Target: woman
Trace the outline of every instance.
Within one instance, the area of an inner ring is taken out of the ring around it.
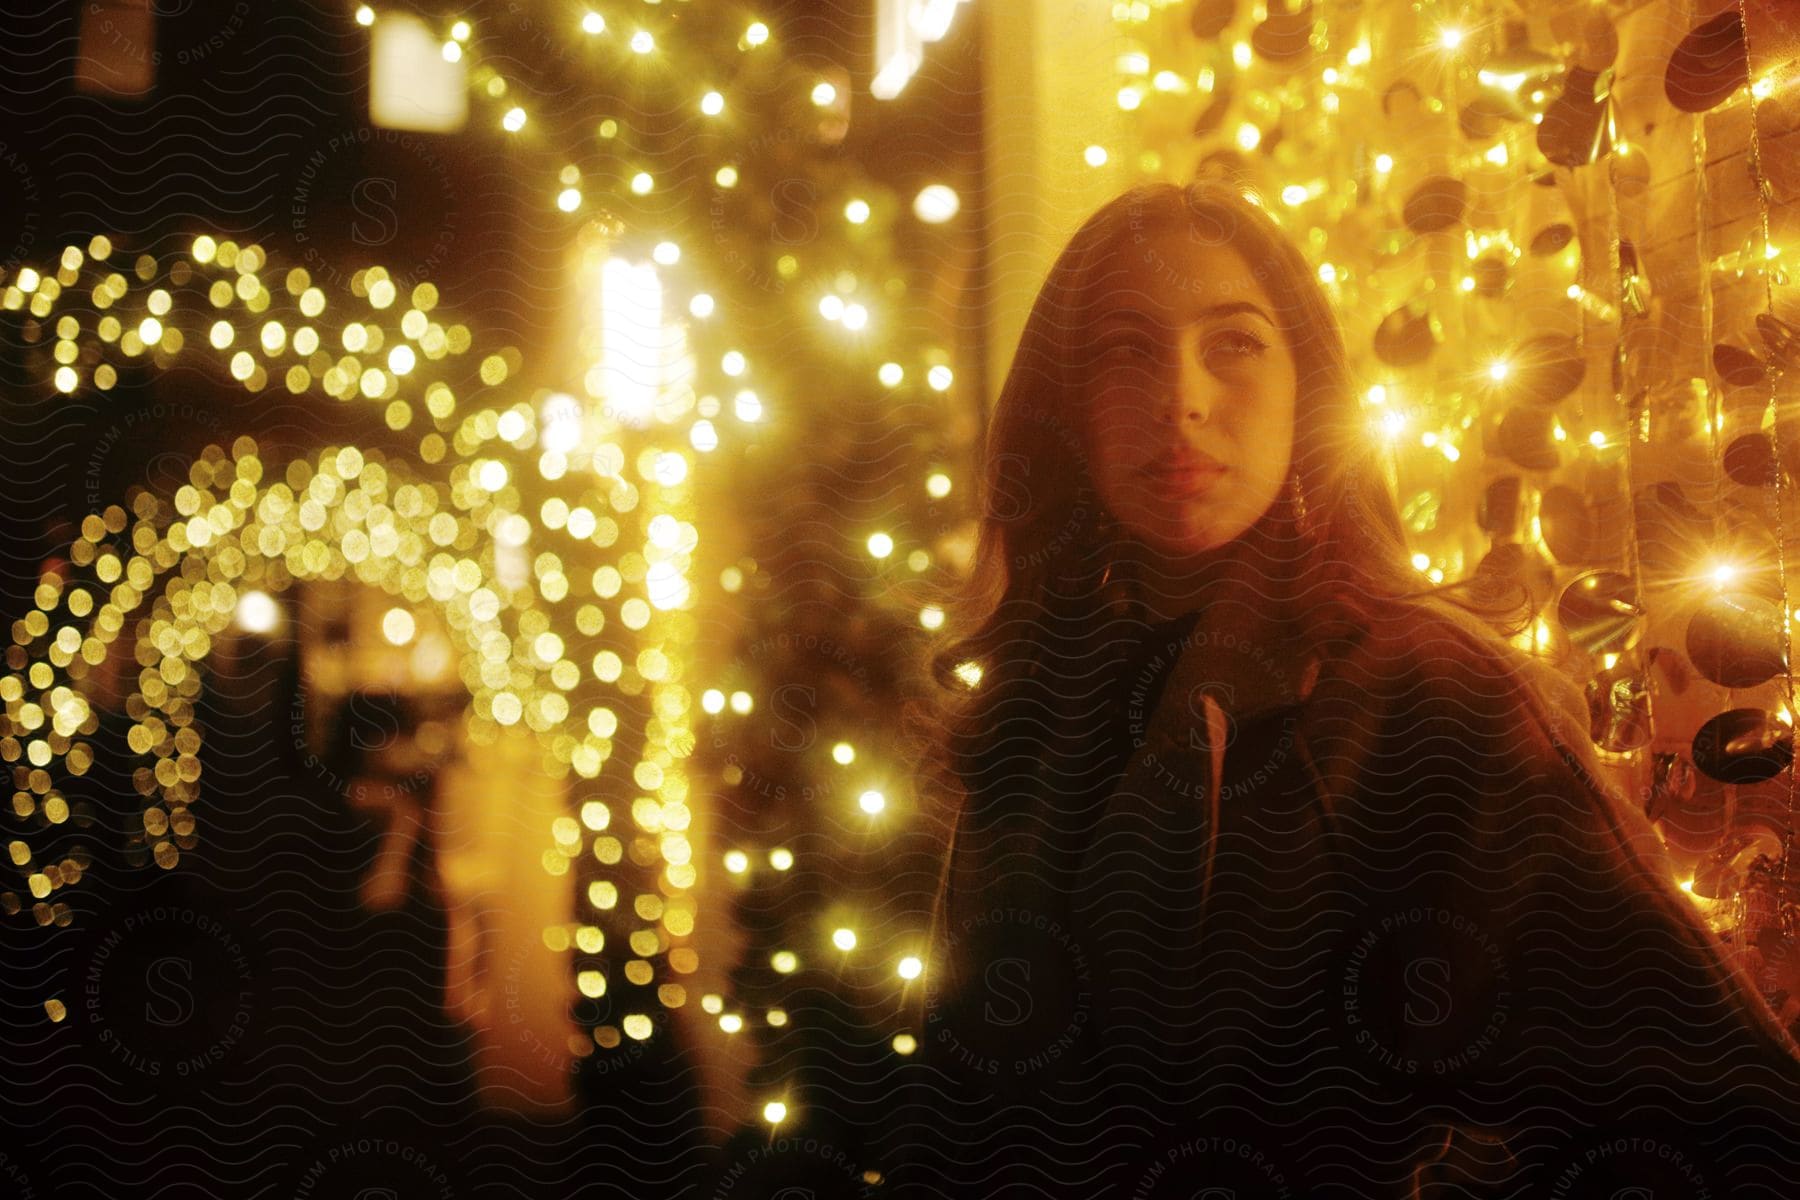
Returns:
[[[936,911],[914,1075],[896,1114],[893,1183],[900,1194],[1491,1196],[1785,1195],[1800,1098],[1795,1048],[1676,887],[1648,822],[1603,782],[1574,682],[1508,643],[1504,597],[1467,588],[1420,591],[1346,368],[1341,333],[1310,268],[1271,218],[1222,182],[1137,187],[1093,214],[1057,259],[1030,315],[988,433],[983,513],[973,573],[948,609],[959,622],[932,663],[945,697],[923,729],[940,749],[938,790],[957,799]]]

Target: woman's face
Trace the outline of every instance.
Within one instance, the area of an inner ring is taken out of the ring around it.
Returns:
[[[1205,554],[1238,538],[1266,513],[1285,483],[1293,447],[1297,369],[1282,317],[1241,256],[1229,248],[1202,243],[1181,231],[1151,234],[1120,256],[1142,269],[1120,269],[1103,284],[1092,311],[1096,354],[1086,386],[1093,471],[1102,501],[1129,533],[1170,558]]]

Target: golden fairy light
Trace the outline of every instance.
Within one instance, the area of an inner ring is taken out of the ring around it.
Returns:
[[[0,295],[0,309],[56,330],[55,365],[47,382],[63,394],[116,387],[123,358],[165,367],[201,352],[253,396],[275,389],[375,407],[389,431],[417,442],[406,454],[342,444],[293,461],[271,461],[250,437],[206,450],[174,495],[140,495],[84,520],[68,572],[41,580],[36,610],[19,623],[0,685],[0,753],[20,771],[15,813],[67,820],[61,788],[90,767],[98,722],[84,684],[112,653],[144,665],[127,705],[145,830],[164,869],[195,843],[202,731],[194,718],[203,661],[228,625],[258,635],[281,627],[283,590],[298,581],[352,577],[393,599],[379,623],[385,642],[435,656],[468,687],[474,740],[520,726],[534,731],[579,812],[556,821],[541,862],[552,876],[582,870],[589,911],[635,916],[622,969],[573,971],[576,990],[591,1001],[696,969],[692,784],[684,766],[695,745],[692,679],[696,469],[738,423],[772,421],[782,410],[743,350],[729,349],[715,366],[733,385],[701,398],[670,285],[656,270],[685,262],[679,242],[658,243],[648,264],[601,257],[584,265],[590,297],[585,375],[565,392],[530,391],[511,347],[476,354],[471,329],[443,314],[434,284],[405,287],[378,265],[353,274],[347,298],[327,294],[304,269],[277,270],[259,247],[201,235],[182,260],[115,262],[108,238],[65,250],[57,272],[23,267]],[[585,120],[581,140],[621,160],[599,173],[575,146],[555,145],[554,108],[501,70],[475,21],[386,16],[360,4],[354,18],[379,44],[393,19],[427,28],[425,66],[455,83],[457,128],[466,98],[483,107],[473,135],[515,154],[543,154],[541,201],[581,225],[615,187],[642,198],[679,183],[625,149],[630,134],[614,116]],[[564,15],[571,35],[630,48],[629,68],[689,89],[680,106],[722,129],[737,102],[716,71],[684,73],[654,31],[579,6]],[[37,862],[23,841],[13,843],[41,924],[70,918],[55,892],[80,878],[76,865]],[[885,323],[878,303],[842,274],[829,316],[856,346]],[[918,193],[913,213],[932,226],[954,220],[962,203],[952,188],[936,183]],[[545,928],[551,950],[597,954],[610,943],[596,925]],[[636,1010],[591,1031],[601,1048],[651,1037],[652,1019]],[[887,209],[851,193],[837,198],[849,235],[862,238]],[[701,693],[700,711],[742,718],[756,708],[748,689]],[[707,168],[721,193],[744,183],[756,165],[724,160]],[[948,393],[956,380],[940,351],[918,368],[932,392]],[[626,703],[651,713],[640,746],[619,744]],[[694,290],[683,303],[695,322],[726,319],[712,293]],[[740,54],[768,53],[769,26],[752,20],[737,41]],[[634,793],[611,808],[583,786],[604,776]],[[710,994],[700,1004],[730,1034],[744,1022]],[[932,3],[925,40],[942,37],[955,6]],[[815,106],[842,107],[839,87],[820,79],[809,86]],[[657,987],[657,1004],[680,1008],[687,989],[670,979]],[[751,854],[732,848],[723,859],[732,876],[751,876]],[[796,866],[791,848],[759,849],[775,873]],[[866,543],[878,562],[903,549],[883,531]],[[908,380],[908,368],[887,361],[877,377],[890,390]],[[784,281],[801,275],[800,257],[784,253],[774,267]],[[718,575],[728,595],[741,592],[745,574],[733,566]],[[858,801],[871,816],[886,809],[886,796],[867,788]],[[925,484],[933,500],[949,494],[949,475],[935,472]],[[1188,81],[1161,72],[1150,86],[1177,95]],[[904,554],[910,570],[925,571],[933,556],[916,546]],[[798,955],[783,949],[771,964],[781,973],[800,969]],[[656,871],[647,889],[633,885],[631,864]],[[772,1124],[792,1116],[779,1099],[763,1109]],[[910,955],[896,969],[908,981],[925,969]],[[847,926],[833,940],[847,952],[857,937]],[[919,618],[930,629],[944,618],[934,607]]]
[[[637,892],[623,975],[637,985],[693,970],[695,856],[689,841],[693,696],[682,672],[695,636],[689,575],[697,542],[688,431],[695,403],[667,358],[651,381],[612,373],[593,388],[596,399],[620,392],[624,406],[524,397],[516,353],[505,349],[477,360],[478,385],[452,385],[453,366],[474,344],[467,326],[438,319],[436,287],[424,282],[404,293],[380,266],[354,273],[351,302],[337,307],[302,269],[275,270],[260,247],[198,236],[186,255],[166,265],[147,255],[116,265],[108,238],[66,250],[54,274],[23,267],[0,293],[0,310],[34,320],[72,348],[56,360],[101,392],[115,385],[119,359],[174,365],[184,352],[207,354],[251,393],[274,387],[378,405],[392,431],[428,423],[412,456],[341,444],[286,462],[270,462],[250,436],[204,451],[171,495],[144,492],[83,519],[65,570],[44,574],[0,674],[0,757],[15,766],[14,815],[66,822],[65,786],[92,766],[99,715],[90,694],[96,670],[117,654],[141,667],[125,705],[146,842],[157,866],[170,870],[197,841],[203,731],[195,719],[202,664],[229,626],[257,636],[280,628],[282,592],[296,582],[349,576],[394,598],[380,626],[390,645],[411,644],[427,609],[456,642],[476,742],[516,724],[537,734],[549,769],[568,778],[581,815],[558,820],[543,868],[561,876],[587,856],[619,872],[589,884],[593,907],[612,910],[630,879],[622,860],[656,865],[652,890]],[[55,893],[81,877],[73,863],[41,862],[21,839],[10,850],[38,924],[67,924],[72,910]],[[605,773],[625,776],[636,793],[627,830],[583,786]],[[632,761],[615,761],[620,707],[643,703],[655,717]],[[546,930],[546,944],[595,952],[605,943],[598,928]],[[625,322],[650,285],[633,275],[607,316]],[[606,995],[607,977],[595,967],[576,976],[583,996]],[[625,1014],[622,1034],[641,1041],[654,1027],[645,1013]],[[685,989],[669,980],[656,993],[662,1004],[681,1004]],[[0,903],[17,913],[27,901],[8,891]]]

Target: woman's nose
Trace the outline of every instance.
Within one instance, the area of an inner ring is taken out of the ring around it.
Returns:
[[[1200,423],[1208,421],[1217,402],[1219,383],[1196,359],[1190,348],[1184,347],[1178,360],[1173,383],[1173,394],[1163,408],[1165,419],[1178,426],[1189,421]]]

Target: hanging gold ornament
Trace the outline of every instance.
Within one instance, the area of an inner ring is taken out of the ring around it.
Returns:
[[[1641,749],[1651,740],[1648,687],[1645,681],[1633,667],[1621,662],[1595,673],[1586,686],[1591,721],[1590,736],[1596,745],[1611,753],[1625,753]]]
[[[1409,80],[1401,79],[1390,85],[1383,93],[1382,102],[1383,115],[1400,123],[1408,122],[1416,118],[1423,103],[1423,97],[1418,87]]]
[[[1211,133],[1219,127],[1233,106],[1234,89],[1231,76],[1219,75],[1206,105],[1196,117],[1191,132],[1197,137]]]
[[[1414,190],[1405,203],[1403,217],[1406,227],[1416,233],[1423,234],[1439,232],[1456,226],[1463,220],[1467,207],[1467,186],[1462,180],[1447,176],[1433,176],[1421,182]]]
[[[1763,361],[1748,350],[1725,343],[1717,343],[1713,348],[1712,358],[1715,371],[1723,383],[1736,388],[1748,388],[1759,387],[1766,383],[1767,375]]]
[[[1800,56],[1800,20],[1795,20],[1793,0],[1744,0],[1741,13],[1735,5],[1700,23],[1677,44],[1665,71],[1665,94],[1674,108],[1689,113],[1701,113],[1716,107],[1752,81]]]
[[[1634,244],[1630,241],[1622,239],[1619,244],[1621,284],[1621,303],[1626,312],[1640,317],[1648,314],[1651,295],[1650,280],[1641,272]]]
[[[1613,143],[1614,118],[1610,101],[1612,69],[1595,72],[1579,67],[1569,69],[1561,94],[1546,109],[1538,129],[1538,146],[1546,160],[1557,165],[1573,168],[1591,164],[1609,152]]]
[[[1486,144],[1498,137],[1505,122],[1511,115],[1486,95],[1478,95],[1464,106],[1458,115],[1458,126],[1464,138],[1473,143]]]
[[[1190,15],[1190,28],[1195,37],[1202,40],[1210,40],[1223,33],[1236,17],[1236,0],[1196,0]]]
[[[1708,597],[1690,617],[1686,637],[1687,656],[1698,672],[1709,680],[1726,688],[1739,689],[1758,686],[1786,669],[1782,607],[1773,599],[1745,593],[1729,593]]]
[[[1522,480],[1516,475],[1506,475],[1490,482],[1477,509],[1477,524],[1497,540],[1517,539],[1524,527],[1526,491]]]
[[[1522,21],[1507,21],[1505,28],[1505,45],[1493,53],[1479,69],[1477,75],[1484,110],[1514,121],[1522,121],[1544,112],[1566,68],[1561,59],[1533,48],[1529,43],[1528,25]]]
[[[1645,611],[1639,603],[1635,583],[1623,573],[1607,570],[1587,571],[1573,580],[1562,593],[1557,606],[1558,620],[1570,642],[1591,654],[1622,654],[1636,644],[1642,631]]]
[[[1539,526],[1543,541],[1558,562],[1569,566],[1593,564],[1604,558],[1616,557],[1605,544],[1607,525],[1593,510],[1582,492],[1565,485],[1557,485],[1546,490],[1539,506]]]
[[[1693,894],[1708,898],[1724,898],[1736,895],[1746,882],[1751,865],[1758,856],[1779,853],[1779,839],[1769,831],[1739,828],[1728,835],[1696,866],[1692,887]]]
[[[1290,7],[1291,0],[1272,0],[1265,20],[1257,26],[1251,37],[1251,47],[1258,57],[1275,66],[1291,69],[1304,65],[1313,55],[1312,36],[1314,17],[1312,0],[1301,0],[1297,7]]]
[[[1529,245],[1529,250],[1532,255],[1542,257],[1552,255],[1560,251],[1574,239],[1575,233],[1573,226],[1566,223],[1558,222],[1544,227],[1535,235]]]
[[[1484,299],[1497,299],[1503,297],[1512,287],[1512,265],[1504,251],[1490,250],[1477,257],[1470,265],[1470,276],[1474,281],[1473,293]]]
[[[1779,466],[1774,440],[1766,433],[1759,431],[1741,435],[1728,444],[1722,456],[1724,471],[1731,481],[1745,487],[1763,488],[1773,486],[1778,478]]]
[[[1692,747],[1693,762],[1700,772],[1721,783],[1741,785],[1755,784],[1772,779],[1790,766],[1793,759],[1793,729],[1763,708],[1745,707],[1725,711],[1707,721],[1696,734]]]
[[[1527,404],[1513,407],[1500,420],[1495,439],[1498,451],[1517,465],[1530,470],[1553,471],[1561,464],[1554,432],[1556,420],[1553,410],[1536,405]]]
[[[1645,807],[1645,816],[1653,822],[1664,820],[1671,812],[1687,806],[1692,803],[1698,789],[1699,778],[1690,760],[1683,755],[1672,753],[1655,753],[1651,755],[1652,779],[1650,794]]]
[[[1390,313],[1379,324],[1373,336],[1373,348],[1377,357],[1388,366],[1401,367],[1417,365],[1429,358],[1443,339],[1442,327],[1426,298],[1420,295]]]

